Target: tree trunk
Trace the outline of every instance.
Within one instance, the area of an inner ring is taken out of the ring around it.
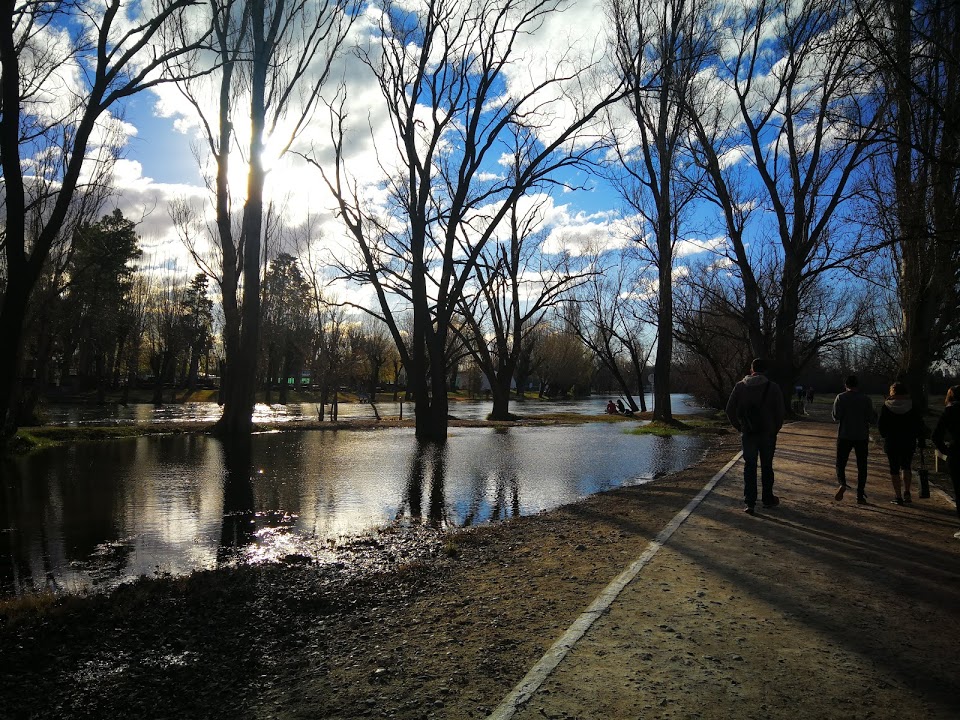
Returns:
[[[281,363],[281,371],[279,397],[279,403],[282,405],[288,405],[289,387],[290,363],[289,359],[286,356]]]
[[[498,376],[491,382],[491,393],[493,401],[493,408],[489,418],[492,420],[510,420],[512,417],[509,411],[510,405],[510,390],[511,378],[508,376]]]
[[[668,423],[673,422],[670,389],[673,346],[672,242],[671,244],[672,216],[667,210],[660,210],[658,235],[659,275],[657,349],[657,355],[654,368],[654,399],[653,420]],[[668,191],[660,201],[669,207],[670,200]]]
[[[781,282],[780,306],[777,312],[773,358],[769,373],[770,378],[778,383],[784,395],[784,406],[789,410],[798,371],[796,360],[796,327],[799,314],[800,275],[797,261],[789,255],[785,258]]]
[[[0,337],[4,338],[0,346],[0,422],[0,439],[12,437],[18,429],[18,412],[20,389],[20,363],[23,332],[23,320],[26,316],[27,300],[30,290],[13,275],[9,279],[0,316]]]

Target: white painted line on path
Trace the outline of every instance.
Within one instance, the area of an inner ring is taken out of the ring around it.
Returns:
[[[543,656],[489,716],[487,720],[510,720],[521,706],[527,703],[551,673],[589,629],[594,622],[605,612],[620,593],[636,576],[714,488],[720,480],[742,458],[742,451],[725,465],[677,515],[664,527],[637,560],[611,582]]]

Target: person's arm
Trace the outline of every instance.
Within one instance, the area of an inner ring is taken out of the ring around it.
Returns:
[[[783,425],[785,418],[785,407],[783,394],[779,387],[774,383],[769,392],[774,396],[774,412],[776,431],[779,432]]]
[[[877,428],[879,433],[882,438],[886,438],[887,434],[889,421],[888,418],[888,412],[885,404],[881,409],[877,423]],[[871,414],[873,411],[871,401]]]
[[[725,408],[725,412],[729,421],[734,428],[739,431],[741,430],[737,416],[738,390],[739,384],[734,388],[729,397]]]
[[[948,449],[945,442],[946,424],[943,414],[938,419],[937,423],[933,431],[931,439],[935,447],[941,454],[946,455]]]
[[[840,412],[840,399],[842,395],[838,394],[835,399],[833,404],[832,409],[831,415],[834,421],[838,423],[841,421]]]

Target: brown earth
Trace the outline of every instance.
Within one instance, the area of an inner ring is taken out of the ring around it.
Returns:
[[[0,610],[0,718],[480,718],[489,714],[610,581],[642,554],[652,540],[739,449],[734,435],[723,435],[698,466],[646,485],[615,490],[544,514],[451,534],[389,532],[340,551],[335,563],[259,567],[136,583],[107,597],[67,598],[35,609]],[[960,718],[960,541],[953,539],[958,516],[942,493],[905,507],[891,506],[878,451],[873,451],[869,505],[833,501],[833,426],[810,422],[785,427],[775,463],[782,506],[750,517],[741,513],[738,463],[565,658],[517,718]]]

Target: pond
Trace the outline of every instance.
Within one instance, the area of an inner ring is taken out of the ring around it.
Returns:
[[[418,443],[409,428],[356,431],[294,430],[255,434],[249,447],[236,449],[206,435],[153,436],[59,448],[0,463],[0,595],[15,595],[45,589],[62,592],[108,589],[141,576],[180,574],[240,562],[274,561],[292,555],[318,558],[326,545],[389,524],[463,527],[546,510],[621,485],[643,483],[696,462],[705,450],[705,441],[693,436],[660,437],[629,434],[629,424],[590,423],[574,427],[453,428],[445,447]]]

